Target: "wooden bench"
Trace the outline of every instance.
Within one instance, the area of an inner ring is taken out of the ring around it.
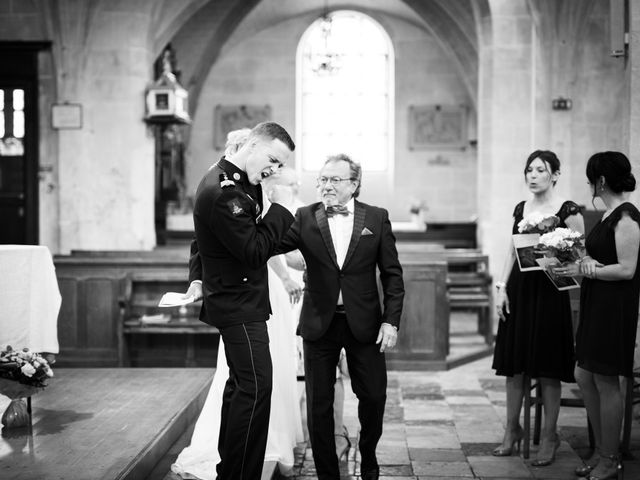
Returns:
[[[492,310],[493,305],[492,284],[492,278],[488,270],[488,256],[477,252],[458,252],[454,254],[449,254],[447,258],[448,270],[447,285],[451,310],[473,310],[477,312],[478,318],[478,333],[484,336],[487,344],[491,344],[493,340],[493,333]]]
[[[184,335],[186,339],[185,367],[197,367],[195,356],[195,335],[219,335],[218,329],[199,320],[201,301],[179,307],[158,307],[158,303],[162,295],[168,291],[184,291],[187,285],[186,273],[172,272],[136,272],[130,276],[125,297],[121,304],[121,318],[118,335],[118,357],[120,366],[130,366],[129,339],[135,335]],[[145,317],[161,315],[169,321],[145,322]]]
[[[477,247],[476,236],[477,238],[477,226],[475,222],[427,222],[427,227],[425,231],[394,231],[395,236],[399,242],[415,242],[440,244],[448,248],[466,248],[473,249]]]
[[[476,249],[457,248],[437,249],[427,244],[416,242],[398,242],[398,249],[401,262],[416,258],[443,259],[447,262],[447,288],[450,310],[471,310],[478,313],[478,332],[485,337],[487,344],[491,344],[493,340],[493,311],[492,278],[489,272],[488,256]]]

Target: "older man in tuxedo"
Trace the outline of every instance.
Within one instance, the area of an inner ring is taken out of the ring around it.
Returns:
[[[336,369],[341,349],[345,347],[353,391],[359,399],[358,413],[360,424],[361,479],[376,480],[380,473],[375,451],[383,428],[383,417],[386,399],[387,374],[384,351],[395,346],[404,298],[402,273],[387,210],[357,202],[361,181],[361,166],[345,155],[337,155],[328,158],[319,175],[318,188],[322,201],[298,209],[294,223],[280,245],[279,251],[300,250],[304,257],[307,270],[307,280],[298,330],[304,341],[304,353],[308,426],[318,478],[322,480],[339,479],[339,464],[335,448],[333,402]],[[379,269],[383,295],[383,309],[380,304],[375,267]]]

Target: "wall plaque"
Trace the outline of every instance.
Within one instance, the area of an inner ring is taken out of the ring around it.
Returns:
[[[467,129],[467,114],[465,106],[424,105],[426,106],[409,106],[409,136],[408,149],[433,149],[464,148],[468,146]]]

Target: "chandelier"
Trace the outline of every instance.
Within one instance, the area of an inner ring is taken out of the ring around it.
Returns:
[[[320,26],[321,32],[321,43],[320,48],[316,50],[312,49],[310,53],[311,69],[316,75],[323,76],[331,75],[337,73],[340,68],[340,54],[335,51],[334,46],[335,41],[332,38],[332,18],[327,10],[322,17]]]

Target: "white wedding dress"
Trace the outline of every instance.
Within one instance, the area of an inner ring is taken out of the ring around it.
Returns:
[[[296,380],[297,358],[295,329],[297,320],[282,282],[271,268],[267,268],[272,315],[267,323],[270,342],[270,350],[273,366],[273,386],[271,400],[271,410],[265,460],[278,462],[280,473],[284,475],[291,475],[294,462],[294,448],[303,438],[299,398]],[[205,403],[195,426],[190,446],[184,449],[171,467],[171,471],[186,479],[214,480],[216,476],[216,466],[220,459],[218,449],[218,440],[223,391],[229,372],[221,338],[217,360],[217,368]]]

